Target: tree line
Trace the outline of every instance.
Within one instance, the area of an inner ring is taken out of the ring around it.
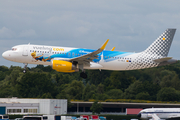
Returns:
[[[67,99],[72,99],[88,101],[90,99],[100,100],[113,99],[131,99],[140,100],[163,101],[180,101],[180,61],[178,63],[171,65],[154,68],[150,68],[141,70],[125,71],[109,71],[101,70],[103,71],[95,70],[86,70],[88,77],[87,79],[83,79],[79,77],[80,72],[74,73],[60,73],[53,70],[50,66],[46,66],[38,65],[33,68],[28,68],[27,73],[23,73],[23,68],[16,66],[7,67],[5,66],[0,66],[0,98],[8,97],[29,98],[44,98]]]

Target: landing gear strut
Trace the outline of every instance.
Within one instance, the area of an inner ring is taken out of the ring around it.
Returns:
[[[80,70],[81,68],[82,72],[80,73],[80,77],[84,78],[85,80],[87,77],[87,73],[86,75],[85,71],[83,67],[83,64],[78,64]]]
[[[23,73],[26,73],[26,69],[28,64],[26,63],[23,64],[25,65],[24,68]]]

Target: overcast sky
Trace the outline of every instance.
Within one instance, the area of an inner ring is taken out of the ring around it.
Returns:
[[[81,48],[98,49],[108,38],[110,40],[106,47],[107,51],[116,46],[115,50],[133,52],[139,52],[145,49],[162,33],[168,28],[176,28],[177,30],[168,56],[170,56],[180,60],[180,0],[0,0],[0,50],[1,54],[15,45],[32,43],[31,44],[63,46]],[[23,66],[22,64],[8,61],[1,56],[0,57],[0,65],[8,66]]]

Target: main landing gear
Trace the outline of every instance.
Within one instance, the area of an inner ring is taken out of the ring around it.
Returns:
[[[25,65],[24,68],[23,73],[26,73],[26,69],[28,64],[26,63],[23,64]]]
[[[82,63],[77,65],[80,67],[78,68],[82,70],[81,74],[80,72],[80,77],[84,78],[85,80],[87,78],[87,74],[86,74]]]
[[[85,72],[81,72],[80,74],[80,78],[81,77],[85,79],[87,78],[87,74]]]

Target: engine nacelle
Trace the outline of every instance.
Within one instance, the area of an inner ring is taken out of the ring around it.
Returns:
[[[68,73],[75,72],[77,68],[75,68],[77,67],[70,62],[61,60],[52,60],[52,69],[53,69],[59,72],[64,72]]]

